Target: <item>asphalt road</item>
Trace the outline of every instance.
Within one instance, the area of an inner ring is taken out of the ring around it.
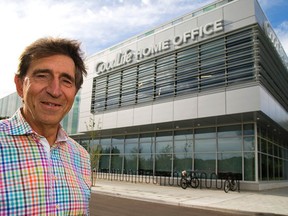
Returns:
[[[224,216],[241,215],[241,216],[248,215],[252,214],[237,213],[233,212],[229,213],[225,212],[220,212],[211,210],[207,210],[170,205],[155,203],[123,198],[110,196],[94,193],[91,194],[90,209],[90,215],[93,216],[155,216],[153,215],[160,216],[206,216]]]

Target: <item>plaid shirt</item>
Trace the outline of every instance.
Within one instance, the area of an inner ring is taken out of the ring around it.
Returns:
[[[63,129],[59,130],[57,141],[51,148],[49,155],[40,141],[42,137],[32,130],[21,114],[20,108],[11,119],[0,121],[0,216],[14,215],[88,215],[91,182],[90,161],[89,155],[85,149],[67,136]]]

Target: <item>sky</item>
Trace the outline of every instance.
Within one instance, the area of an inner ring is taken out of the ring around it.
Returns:
[[[14,75],[17,70],[18,63],[18,59],[25,47],[40,37],[52,36],[53,37],[64,37],[81,41],[83,50],[87,57],[100,51],[123,41],[129,38],[147,31],[199,8],[216,0],[60,0],[0,0],[0,72],[1,76],[0,83],[0,98],[8,95],[16,91],[14,83]],[[258,0],[287,54],[288,52],[288,0]]]

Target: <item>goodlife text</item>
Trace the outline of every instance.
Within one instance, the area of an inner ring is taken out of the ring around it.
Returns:
[[[124,65],[132,63],[135,59],[138,61],[150,56],[155,55],[170,49],[173,44],[176,47],[182,46],[182,45],[187,43],[193,41],[193,42],[198,40],[198,38],[202,38],[205,36],[209,36],[213,34],[224,30],[224,24],[222,19],[212,22],[208,23],[202,26],[195,28],[180,35],[175,36],[173,39],[169,39],[165,40],[146,48],[135,51],[130,50],[130,49],[123,53],[117,53],[115,59],[111,61],[107,62],[98,62],[96,65],[96,73],[100,75],[101,74],[117,68]]]

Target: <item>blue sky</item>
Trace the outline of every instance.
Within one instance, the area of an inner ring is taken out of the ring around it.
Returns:
[[[166,22],[179,17],[196,9],[215,1],[213,0],[82,0],[45,0],[41,1],[29,0],[12,0],[8,1],[4,0],[0,0],[0,44],[1,49],[0,56],[0,74],[2,75],[0,81],[0,98],[1,98],[16,91],[13,80],[15,71],[17,70],[18,58],[24,48],[29,44],[40,37],[47,36],[53,36],[66,37],[81,40],[83,49],[87,56],[91,55],[116,44],[131,37],[146,31]],[[288,17],[287,13],[288,5],[288,0],[258,0],[264,12],[267,16],[287,53],[288,53]]]

